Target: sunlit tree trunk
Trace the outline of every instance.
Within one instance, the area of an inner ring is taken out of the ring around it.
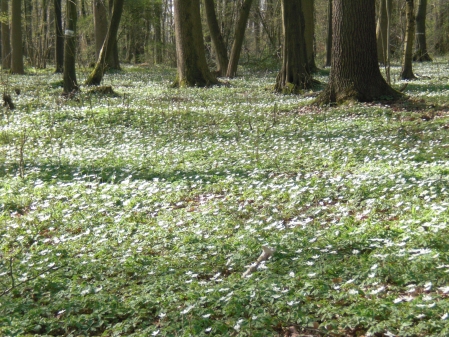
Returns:
[[[214,4],[214,0],[204,0],[206,15],[207,22],[211,37],[214,50],[218,65],[217,74],[220,76],[226,76],[227,67],[229,62],[227,54],[227,49],[222,35],[216,15]]]
[[[237,69],[244,38],[246,28],[248,20],[251,7],[253,0],[244,0],[244,1],[240,9],[239,17],[237,21],[235,30],[234,35],[234,39],[230,55],[226,76],[232,78],[236,76]]]
[[[78,86],[76,76],[76,67],[75,69],[76,61],[76,53],[77,31],[76,33],[77,25],[77,7],[76,0],[66,0],[66,28],[64,36],[64,63],[63,82],[64,94],[68,95],[73,92],[78,90]]]
[[[402,80],[408,80],[416,78],[413,72],[412,68],[413,50],[413,46],[415,35],[415,28],[414,5],[414,0],[405,0],[406,4],[406,28],[404,45],[404,49],[402,63],[402,70],[400,75]]]
[[[218,83],[217,79],[213,75],[210,71],[207,64],[202,30],[200,12],[200,4],[199,0],[174,0],[174,7],[175,30],[177,58],[177,78],[172,86],[186,87],[191,86],[206,86]]]
[[[394,99],[402,95],[389,86],[381,75],[377,59],[375,8],[375,0],[333,0],[333,30],[331,71],[328,84],[316,100],[316,104],[340,103],[348,100],[365,101],[372,101],[378,99]]]
[[[414,55],[413,60],[421,62],[428,61],[432,61],[432,59],[428,53],[427,49],[426,28],[427,1],[428,0],[419,0],[416,18],[416,50]]]
[[[378,17],[376,34],[377,38],[377,49],[378,59],[380,63],[385,64],[387,63],[387,61],[389,50],[389,44],[388,27],[389,23],[388,18],[391,17],[392,0],[380,0],[379,15]]]
[[[1,16],[4,18],[1,24],[2,56],[2,69],[10,69],[11,65],[11,50],[10,39],[9,16],[9,11],[8,0],[1,0]]]
[[[108,10],[104,0],[94,0],[93,3],[94,26],[95,38],[95,50],[96,60],[98,60],[99,55],[107,34],[108,26]]]
[[[328,0],[328,14],[327,21],[328,25],[327,28],[326,49],[326,62],[325,66],[330,68],[331,64],[332,46],[332,0]]]
[[[84,84],[89,85],[99,85],[101,82],[105,71],[109,65],[108,60],[114,52],[114,48],[116,44],[117,39],[117,35],[120,23],[123,10],[124,0],[114,0],[114,5],[111,18],[109,25],[108,31],[106,36],[97,61],[94,69],[91,73]]]
[[[62,29],[62,6],[61,0],[53,0],[54,8],[54,14],[55,36],[55,73],[63,73],[64,53],[64,37]]]
[[[21,21],[22,15],[21,0],[12,0],[11,7],[11,50],[11,72],[15,74],[24,74],[23,52],[22,45],[22,26]]]

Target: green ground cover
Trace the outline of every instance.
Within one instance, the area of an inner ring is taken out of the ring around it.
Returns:
[[[311,96],[279,96],[266,89],[274,84],[275,72],[245,73],[225,86],[206,89],[169,89],[173,70],[128,68],[105,79],[121,96],[90,95],[85,87],[75,100],[64,101],[60,96],[59,76],[43,73],[3,78],[5,88],[10,91],[17,110],[3,110],[0,120],[0,336],[296,336],[300,333],[316,336],[449,336],[449,175],[449,65],[438,63],[414,66],[421,79],[410,83],[406,91],[414,100],[393,104],[350,104],[337,108],[310,108]],[[241,275],[257,259],[264,245],[277,251],[247,278]]]

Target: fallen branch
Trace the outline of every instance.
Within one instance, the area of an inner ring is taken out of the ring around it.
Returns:
[[[275,249],[274,248],[270,248],[266,246],[262,246],[263,251],[256,261],[256,262],[251,265],[243,274],[242,277],[247,277],[251,275],[254,271],[256,271],[259,266],[262,262],[267,260],[272,256],[275,251]]]

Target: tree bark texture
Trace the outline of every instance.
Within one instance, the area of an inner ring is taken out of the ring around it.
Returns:
[[[414,0],[405,0],[406,4],[406,29],[405,34],[404,49],[402,61],[402,70],[400,75],[401,79],[406,80],[414,79],[416,78],[413,72],[412,66],[413,52],[413,46],[415,35],[415,28],[414,5]]]
[[[55,43],[55,73],[63,73],[64,53],[64,38],[62,26],[62,5],[61,0],[53,0],[54,7],[54,11]]]
[[[107,34],[106,36],[97,61],[94,69],[91,73],[84,84],[89,85],[98,85],[101,83],[105,70],[108,68],[109,64],[107,60],[112,56],[113,58],[114,48],[116,45],[118,31],[123,11],[124,0],[114,0],[114,4]]]
[[[16,74],[24,74],[23,52],[22,43],[22,25],[21,21],[22,15],[21,0],[12,0],[11,7],[11,50],[11,73]]]
[[[102,47],[106,37],[108,29],[108,10],[104,0],[94,0],[93,3],[94,25],[95,39],[95,44],[96,60],[98,60],[100,53]]]
[[[379,14],[377,24],[376,34],[377,40],[377,47],[378,61],[383,64],[386,64],[387,62],[389,50],[389,41],[388,30],[389,20],[388,20],[391,16],[392,0],[380,0]]]
[[[234,39],[230,55],[229,62],[227,69],[227,77],[232,78],[236,76],[238,65],[239,60],[244,38],[246,28],[248,20],[251,7],[253,0],[244,0],[239,13],[239,17],[237,21],[234,33]]]
[[[303,0],[282,0],[281,3],[282,12],[283,33],[284,38],[282,56],[283,56],[282,67],[277,77],[276,81],[275,90],[279,92],[288,93],[297,93],[312,86],[312,80],[308,66],[308,61],[304,33],[305,27],[305,23],[302,2]]]
[[[380,99],[390,99],[399,98],[401,94],[389,86],[381,75],[377,60],[375,9],[375,0],[333,0],[333,34],[331,72],[328,84],[315,102],[318,104],[341,103],[348,100],[355,100],[364,102]]]
[[[172,86],[182,87],[199,86],[203,87],[218,83],[217,79],[213,76],[208,67],[205,54],[205,49],[201,24],[200,9],[200,4],[199,0],[174,0],[174,7],[175,32],[176,42],[177,64],[177,78]]]
[[[427,0],[419,0],[417,12],[416,17],[416,50],[413,59],[415,61],[424,62],[424,61],[428,62],[432,60],[427,50],[426,27],[427,2]]]
[[[77,34],[76,30],[77,20],[77,7],[76,0],[66,0],[66,28],[64,36],[64,61],[63,84],[63,93],[67,95],[71,94],[73,92],[78,90],[78,86],[76,76],[76,50]]]
[[[303,16],[304,20],[304,29],[305,47],[307,55],[307,69],[312,72],[314,72],[318,69],[315,62],[315,49],[314,45],[315,37],[315,19],[314,0],[301,0]]]
[[[227,49],[220,29],[215,10],[213,0],[204,0],[206,15],[207,22],[213,45],[218,67],[217,68],[217,72],[218,76],[226,76],[227,68],[229,62],[227,53]]]
[[[327,30],[326,47],[326,62],[325,66],[330,68],[331,64],[332,46],[332,33],[333,35],[332,28],[332,1],[334,0],[328,0],[328,16],[327,20],[328,24]]]
[[[2,21],[1,26],[1,31],[2,53],[2,69],[10,69],[11,65],[11,50],[10,39],[9,16],[9,11],[8,0],[1,0],[1,9],[0,7],[1,15],[5,21]]]

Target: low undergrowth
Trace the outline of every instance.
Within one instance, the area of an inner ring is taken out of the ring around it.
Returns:
[[[302,333],[315,336],[449,336],[449,226],[449,137],[447,65],[415,65],[421,79],[410,83],[406,91],[413,99],[392,105],[354,104],[332,109],[307,107],[315,95],[281,96],[270,93],[276,73],[246,74],[224,86],[205,89],[169,89],[172,70],[128,70],[105,79],[119,95],[96,95],[84,90],[73,100],[62,100],[56,75],[10,76],[10,88],[20,88],[20,95],[10,92],[17,109],[3,110],[0,122],[0,336],[297,336]],[[241,276],[258,257],[264,245],[275,249],[274,255],[247,278]]]

